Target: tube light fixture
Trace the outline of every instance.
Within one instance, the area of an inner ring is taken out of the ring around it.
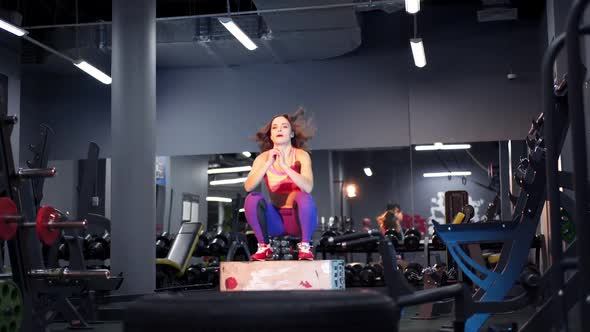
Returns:
[[[112,81],[111,77],[107,75],[95,67],[83,60],[78,60],[72,63],[80,69],[93,77],[104,84],[108,84],[107,85],[112,83]]]
[[[241,183],[243,183],[248,179],[245,177],[241,178],[225,179],[220,180],[216,180],[210,181],[210,183],[209,184],[213,186],[218,185],[236,184]]]
[[[206,196],[206,201],[211,202],[218,202],[231,203],[232,201],[232,199],[230,198],[222,197],[208,196],[207,198]]]
[[[249,50],[253,50],[257,49],[257,45],[245,34],[233,20],[232,18],[228,17],[221,17],[217,20],[239,41]]]
[[[422,151],[443,150],[453,150],[464,149],[468,149],[472,148],[470,144],[445,144],[438,142],[431,145],[419,145],[415,147],[416,152],[417,151]]]
[[[459,176],[470,176],[472,173],[469,171],[457,171],[453,172],[441,172],[427,173],[423,173],[423,177],[440,177]]]
[[[424,48],[422,38],[411,38],[410,41],[411,48],[415,65],[420,68],[424,67],[426,65],[426,61]]]
[[[28,33],[27,31],[16,26],[3,20],[0,20],[0,28],[13,34],[20,37]]]
[[[420,11],[420,0],[405,0],[405,9],[408,13],[413,14],[415,14]]]
[[[251,170],[253,166],[241,166],[237,167],[221,168],[208,169],[207,172],[209,174],[218,174],[231,173],[246,172]]]

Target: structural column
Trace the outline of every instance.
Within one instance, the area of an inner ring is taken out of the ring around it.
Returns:
[[[156,0],[114,0],[112,4],[112,46],[111,139],[112,152],[111,171],[111,209],[112,221],[111,268],[114,275],[123,272],[125,280],[120,291],[127,294],[152,292],[155,287],[155,171],[156,77]]]

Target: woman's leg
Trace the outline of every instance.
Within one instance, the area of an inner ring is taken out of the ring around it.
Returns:
[[[282,219],[277,210],[263,195],[257,192],[252,192],[245,198],[244,209],[245,215],[248,222],[254,232],[259,243],[268,244],[268,236],[278,236],[284,234],[285,230]]]
[[[299,223],[301,231],[301,241],[308,244],[311,240],[312,235],[314,231],[317,226],[317,210],[315,204],[311,195],[303,192],[298,192],[295,197],[294,200],[296,204],[296,209]]]

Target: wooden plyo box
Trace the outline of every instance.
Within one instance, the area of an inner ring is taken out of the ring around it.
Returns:
[[[220,269],[220,291],[263,291],[286,290],[318,290],[345,289],[345,273],[343,260],[315,260],[313,261],[265,261],[243,262],[221,262]]]

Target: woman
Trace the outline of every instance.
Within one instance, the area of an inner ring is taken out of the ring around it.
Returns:
[[[269,244],[268,236],[292,235],[301,237],[301,241],[298,245],[299,254],[298,260],[313,260],[313,255],[310,249],[310,242],[313,232],[317,225],[317,211],[313,199],[310,194],[313,188],[313,176],[310,156],[306,149],[305,144],[313,135],[309,122],[304,120],[304,110],[300,109],[293,114],[284,114],[273,117],[269,123],[256,134],[255,139],[259,144],[261,153],[255,160],[245,183],[245,190],[250,193],[246,198],[244,206],[246,218],[254,232],[258,241],[258,251],[251,256],[252,260],[265,260],[272,259],[273,252]],[[261,193],[251,191],[258,186],[263,178],[270,193],[270,200],[266,199]]]
[[[377,217],[377,221],[380,228],[383,233],[390,229],[394,229],[401,234],[402,230],[401,223],[400,223],[402,219],[400,215],[400,206],[397,204],[387,204],[386,211]]]

